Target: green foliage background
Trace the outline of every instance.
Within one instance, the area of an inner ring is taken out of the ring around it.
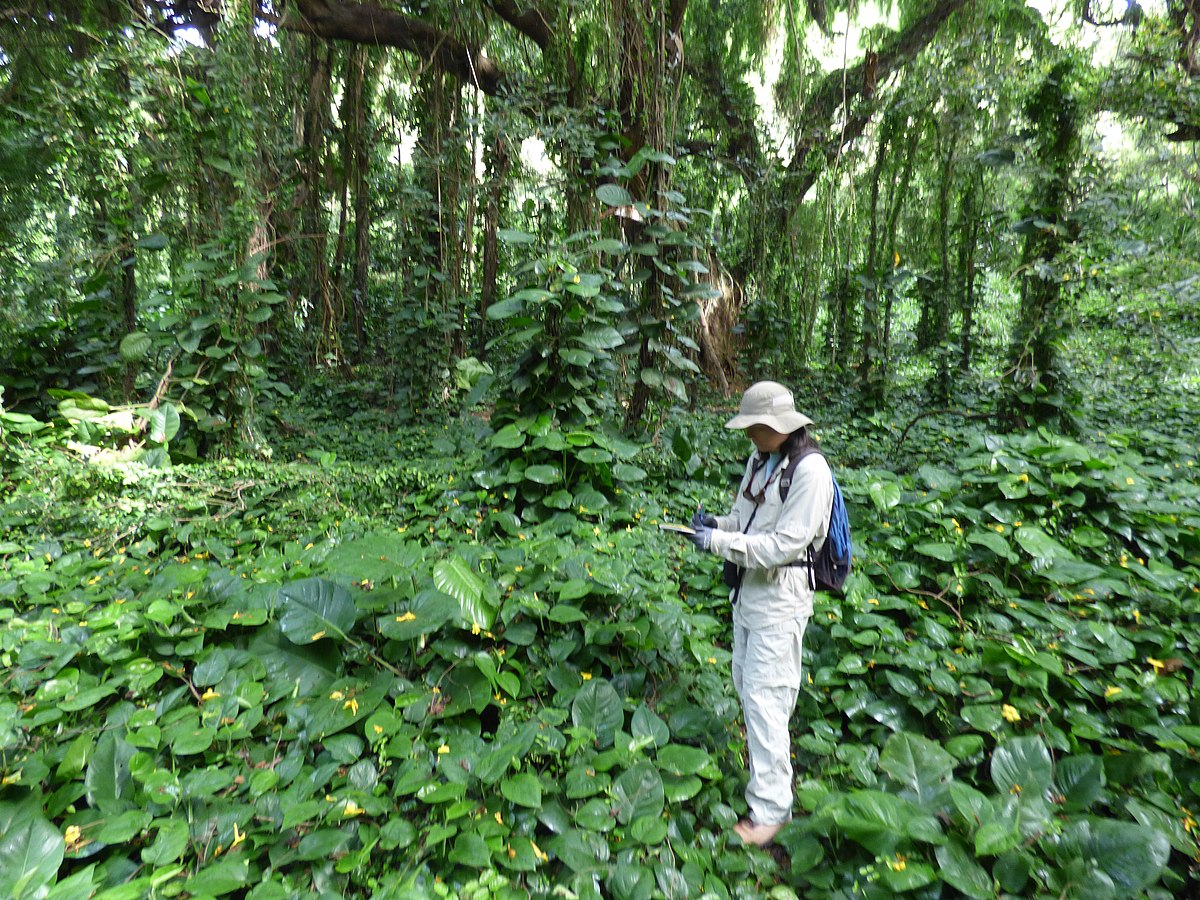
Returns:
[[[609,3],[482,4],[119,3],[17,4],[0,20],[0,895],[23,898],[270,897],[1171,897],[1197,892],[1200,725],[1194,666],[1200,593],[1200,340],[1196,156],[1199,24],[1191,7],[1045,10],[1006,0],[885,5]],[[747,446],[721,427],[742,388],[761,376],[787,382],[812,418],[850,505],[857,561],[844,595],[820,596],[805,639],[805,682],[793,721],[797,814],[768,851],[741,847],[730,828],[744,812],[745,743],[729,678],[730,610],[716,563],[655,526],[728,504]]]

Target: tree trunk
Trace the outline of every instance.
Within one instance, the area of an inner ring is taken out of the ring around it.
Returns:
[[[677,39],[688,0],[671,0],[665,9],[653,0],[615,0],[623,41],[623,51],[618,107],[625,136],[631,141],[628,150],[630,156],[646,145],[657,151],[667,151],[668,109],[673,77],[667,69],[671,59],[667,45]],[[633,390],[626,410],[625,427],[631,430],[643,421],[650,399],[650,387],[640,374],[658,367],[660,360],[657,346],[669,340],[665,319],[664,274],[657,265],[651,265],[649,279],[643,284],[638,319],[641,324],[638,357]],[[670,171],[662,162],[652,161],[647,164],[629,186],[635,200],[641,199],[651,208],[663,208],[663,194],[670,184]],[[662,243],[659,250],[666,251],[667,245]],[[669,267],[670,260],[660,260]]]
[[[1025,245],[1020,268],[1022,276],[1019,322],[1014,332],[1010,353],[1011,423],[1014,427],[1025,427],[1032,423],[1049,423],[1062,418],[1061,379],[1055,349],[1066,329],[1062,305],[1062,277],[1055,264],[1072,228],[1069,216],[1070,183],[1079,147],[1079,111],[1069,83],[1073,77],[1073,65],[1068,61],[1057,63],[1026,105],[1026,113],[1033,127],[1036,155],[1043,172],[1034,186]],[[1035,224],[1037,218],[1047,225]]]
[[[461,171],[465,154],[455,133],[460,121],[461,84],[439,72],[428,71],[421,76],[419,83],[419,134],[417,147],[414,152],[414,176],[430,200],[428,212],[415,227],[415,236],[427,273],[424,283],[425,306],[427,313],[441,320],[440,329],[445,339],[445,361],[461,355],[463,344],[463,327],[461,309],[462,254],[460,201]]]
[[[928,351],[939,346],[945,338],[949,320],[950,268],[949,236],[950,232],[950,196],[953,183],[955,157],[957,150],[957,137],[952,125],[938,131],[938,170],[939,174],[936,215],[933,225],[936,230],[937,244],[937,275],[934,288],[926,293],[926,301],[922,307],[917,330],[918,350]]]
[[[888,148],[893,128],[890,119],[885,121],[880,129],[875,162],[872,173],[869,209],[869,230],[864,273],[870,284],[865,287],[863,302],[863,317],[861,337],[861,353],[858,375],[863,387],[864,398],[875,404],[882,398],[882,384],[874,381],[873,376],[876,360],[880,352],[880,335],[879,319],[880,283],[883,278],[883,267],[878,264],[878,243],[879,231],[878,214],[881,178],[888,155]]]
[[[897,264],[896,241],[899,218],[907,200],[921,136],[926,125],[920,117],[910,123],[908,131],[903,163],[898,182],[893,188],[890,196],[887,229],[888,240],[886,256],[889,264],[895,268]],[[885,303],[883,321],[882,353],[880,379],[883,383],[887,383],[890,366],[890,356],[891,346],[890,339],[895,295],[895,291],[889,291]]]
[[[972,173],[962,194],[960,218],[959,279],[962,289],[960,304],[962,312],[962,320],[959,344],[959,370],[964,373],[969,372],[971,363],[974,321],[976,264],[980,226],[978,205],[982,179],[980,174]]]
[[[317,320],[315,362],[319,364],[329,355],[337,353],[337,330],[338,318],[333,302],[327,253],[327,225],[322,198],[323,184],[324,134],[326,130],[330,92],[332,47],[314,41],[310,49],[309,70],[309,90],[304,123],[304,161],[301,182],[302,222],[302,245],[308,249],[301,257],[302,270],[308,274],[300,283],[303,287],[299,310],[301,317],[308,318],[310,311],[315,308]]]
[[[361,62],[358,89],[359,100],[355,106],[354,137],[352,152],[354,211],[354,263],[351,292],[356,343],[355,359],[360,362],[368,350],[368,339],[366,327],[371,255],[370,233],[372,218],[371,191],[369,181],[371,162],[372,127],[368,115],[374,75],[374,57],[365,53]]]
[[[339,222],[332,278],[340,319],[345,318],[346,294],[351,296],[352,324],[355,338],[353,356],[360,358],[363,342],[363,319],[361,301],[354,296],[354,284],[346,285],[357,277],[359,231],[357,217],[362,190],[361,153],[362,131],[365,114],[364,88],[367,51],[363,46],[355,46],[348,52],[346,63],[345,92],[341,104],[340,116],[342,123],[341,158],[339,190]],[[347,245],[349,241],[351,195],[356,211],[355,227],[354,270],[348,279],[346,273]]]
[[[511,159],[508,142],[501,128],[497,128],[487,157],[488,177],[487,201],[483,226],[483,253],[480,285],[475,355],[482,360],[485,356],[488,336],[486,312],[495,301],[499,259],[498,232],[500,211],[504,202],[507,175],[511,167]]]

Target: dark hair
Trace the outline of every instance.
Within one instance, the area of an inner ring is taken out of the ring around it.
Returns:
[[[806,425],[790,434],[780,449],[781,454],[792,460],[814,445]]]

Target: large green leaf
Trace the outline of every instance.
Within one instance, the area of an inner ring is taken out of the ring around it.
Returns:
[[[394,640],[409,640],[435,631],[460,614],[460,605],[455,599],[435,589],[420,591],[398,614],[382,616],[378,621],[378,628],[384,636]]]
[[[486,314],[487,318],[494,320],[501,320],[524,312],[526,304],[526,299],[522,297],[512,297],[491,304],[487,309]]]
[[[223,896],[238,891],[247,885],[250,875],[250,860],[242,854],[235,854],[220,859],[200,869],[187,880],[185,887],[191,896]]]
[[[277,624],[269,623],[255,631],[247,648],[263,665],[266,671],[268,695],[272,698],[293,693],[300,697],[321,693],[333,679],[341,662],[338,647],[331,642],[297,645],[285,638]]]
[[[968,534],[967,540],[971,543],[986,547],[994,553],[1009,562],[1018,562],[1018,556],[1012,551],[1011,546],[1006,538],[996,532],[986,529],[977,529]]]
[[[657,769],[650,762],[643,761],[624,772],[613,784],[612,793],[618,820],[622,824],[628,824],[637,818],[660,815],[665,802],[665,795],[662,779]]]
[[[14,900],[45,897],[64,857],[64,837],[43,815],[39,803],[29,800],[22,803],[0,803],[0,896]]]
[[[575,726],[587,728],[596,734],[598,744],[602,747],[612,745],[616,730],[624,723],[624,712],[621,699],[615,690],[607,681],[597,679],[586,682],[577,693],[572,703],[571,712],[572,721]]]
[[[1103,760],[1097,755],[1076,755],[1059,760],[1055,768],[1055,781],[1068,809],[1079,811],[1085,810],[1098,799],[1103,790],[1104,782]]]
[[[410,584],[412,574],[417,570],[424,556],[423,548],[418,544],[397,533],[393,530],[372,532],[334,547],[325,558],[324,567],[329,572],[337,574],[342,581],[371,581],[378,587],[389,583],[394,577],[398,583]]]
[[[1019,546],[1035,560],[1035,566],[1042,567],[1052,562],[1072,560],[1075,558],[1070,551],[1040,528],[1033,525],[1023,525],[1013,531],[1013,538]]]
[[[309,644],[325,638],[344,638],[353,628],[357,618],[357,610],[352,596],[346,589],[335,583],[322,578],[308,578],[282,586],[278,595],[278,603],[281,613],[278,623],[281,632],[292,642],[301,645]]]
[[[537,775],[527,772],[523,772],[501,782],[500,789],[503,796],[511,802],[517,805],[535,809],[540,808],[542,801],[542,787]]]
[[[670,730],[666,723],[654,712],[644,705],[639,707],[634,711],[631,721],[631,733],[634,738],[649,738],[656,747],[663,747],[670,741]]]
[[[633,199],[627,190],[619,185],[611,183],[605,183],[596,188],[596,196],[601,202],[610,207],[622,207],[632,205]]]
[[[976,900],[986,900],[995,896],[993,880],[986,870],[976,861],[974,857],[957,839],[951,838],[943,845],[936,848],[935,852],[939,867],[939,874],[945,882],[964,894]]]
[[[898,783],[906,787],[914,800],[929,812],[934,812],[947,801],[946,786],[954,767],[954,758],[937,744],[925,737],[905,732],[901,732],[891,736],[885,744],[879,760],[879,767]]]
[[[945,562],[951,562],[958,556],[958,549],[952,544],[941,542],[923,542],[916,545],[913,549],[920,554],[932,557]]]
[[[142,860],[153,866],[163,866],[180,858],[187,848],[190,836],[190,830],[185,815],[181,812],[168,819],[157,819],[157,835],[153,843],[142,850]]]
[[[561,474],[557,466],[541,464],[526,467],[524,474],[524,478],[529,481],[544,485],[554,484],[561,481]]]
[[[670,744],[658,751],[657,762],[660,768],[664,771],[677,776],[697,774],[709,768],[711,764],[711,758],[707,750],[700,748],[676,744]],[[716,775],[715,771],[709,775]]]
[[[484,596],[484,584],[462,558],[456,555],[438,561],[434,566],[433,575],[435,586],[441,591],[454,599],[459,604],[461,617],[464,623],[484,629],[490,629],[495,621],[496,609]]]
[[[152,347],[152,340],[146,332],[135,331],[126,335],[120,342],[119,349],[121,356],[128,361],[136,361],[147,355]]]
[[[610,326],[593,326],[586,329],[578,338],[586,347],[596,350],[612,349],[621,346],[624,342],[622,335],[614,328]]]
[[[297,701],[307,709],[307,731],[314,740],[323,739],[341,732],[378,711],[384,698],[392,685],[392,678],[385,673],[380,673],[372,682],[366,683],[358,679],[340,679],[329,685],[331,691]]]
[[[137,750],[114,731],[107,731],[100,738],[88,764],[84,780],[89,805],[108,815],[118,814],[131,807],[133,789],[130,762]]]
[[[167,443],[177,435],[181,425],[181,420],[177,407],[168,400],[146,414],[146,418],[150,427],[149,440],[154,443]]]
[[[1048,749],[1040,737],[1034,736],[1011,738],[996,748],[991,761],[991,774],[995,786],[1004,795],[1019,793],[1027,796],[1042,797],[1052,784],[1053,766]]]
[[[1064,826],[1061,836],[1049,852],[1062,862],[1075,858],[1105,873],[1119,889],[1119,896],[1132,897],[1156,882],[1165,869],[1170,853],[1169,839],[1160,831],[1130,822],[1092,817],[1072,819]]]
[[[831,817],[836,826],[845,834],[877,855],[888,855],[908,839],[940,844],[945,840],[936,818],[926,813],[910,801],[895,795],[873,790],[860,790],[832,796],[828,805],[821,810],[823,814]]]
[[[491,852],[482,836],[474,832],[465,832],[457,836],[453,848],[448,855],[449,861],[474,869],[481,870],[487,868],[491,861]]]
[[[520,447],[526,442],[526,434],[514,424],[509,423],[502,428],[491,437],[490,445],[495,448],[506,449],[515,449]]]

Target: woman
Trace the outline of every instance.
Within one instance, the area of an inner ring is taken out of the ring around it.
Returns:
[[[813,450],[807,428],[813,421],[795,410],[792,393],[778,383],[766,381],[753,384],[743,395],[738,413],[725,427],[744,430],[757,451],[751,455],[729,515],[716,517],[697,511],[692,523],[697,533],[690,538],[699,549],[717,554],[739,568],[740,583],[731,588],[734,630],[732,678],[742,706],[746,730],[750,773],[745,795],[750,815],[733,828],[745,843],[760,846],[770,843],[792,816],[793,793],[789,723],[801,683],[801,648],[805,627],[812,613],[814,592],[808,572],[808,547],[819,550],[828,531],[834,479],[825,458]],[[784,502],[777,486],[790,461],[799,458]]]

